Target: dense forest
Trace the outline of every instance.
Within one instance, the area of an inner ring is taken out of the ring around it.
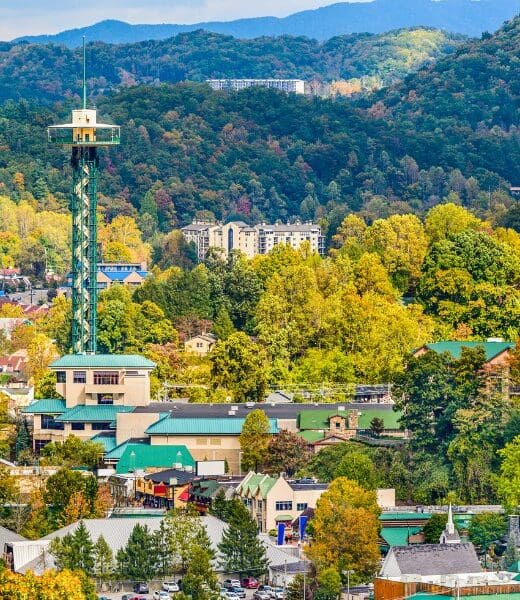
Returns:
[[[335,37],[323,43],[304,37],[264,37],[248,40],[200,31],[181,34],[166,40],[117,45],[100,43],[88,44],[88,82],[92,99],[100,94],[138,84],[173,83],[183,81],[202,82],[209,78],[297,78],[316,82],[347,81],[351,84],[333,87],[332,92],[359,91],[362,78],[364,87],[377,88],[397,81],[427,62],[452,51],[464,40],[463,36],[445,33],[436,29],[416,28],[400,30],[378,35],[356,34]],[[77,95],[81,88],[81,50],[71,50],[59,45],[41,45],[22,43],[0,43],[0,100],[22,98],[54,101]]]

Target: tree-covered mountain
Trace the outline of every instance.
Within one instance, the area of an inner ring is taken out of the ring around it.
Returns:
[[[323,43],[304,37],[265,37],[249,40],[241,40],[228,36],[200,31],[178,35],[166,40],[117,45],[97,43],[88,45],[88,82],[92,96],[135,84],[151,84],[189,80],[201,82],[208,78],[263,78],[274,77],[324,81],[370,78],[371,86],[378,87],[394,82],[429,61],[452,51],[464,40],[463,36],[445,33],[434,29],[418,28],[410,30],[399,30],[379,35],[357,34],[335,37]],[[82,52],[55,45],[17,44],[0,44],[0,100],[11,98],[31,98],[56,100],[79,93],[80,87]]]
[[[468,44],[433,67],[425,68],[396,87],[383,92],[364,107],[342,100],[311,99],[264,89],[250,89],[239,93],[213,92],[206,85],[188,84],[131,87],[98,101],[100,114],[123,126],[122,146],[103,155],[100,186],[107,215],[140,213],[146,237],[150,238],[157,224],[164,232],[204,212],[223,219],[240,218],[249,221],[301,218],[322,220],[332,233],[347,212],[357,211],[369,219],[405,212],[419,212],[446,199],[463,204],[484,217],[507,223],[516,208],[507,190],[516,180],[520,165],[519,120],[519,70],[520,18],[515,19],[492,37]],[[53,202],[65,206],[70,184],[66,152],[47,146],[45,126],[67,118],[73,102],[43,109],[40,104],[8,101],[0,107],[0,189],[15,199],[34,196],[43,206]],[[156,215],[151,223],[145,214]]]
[[[153,39],[164,39],[179,33],[200,29],[245,38],[253,38],[262,36],[301,35],[321,40],[348,33],[364,32],[379,33],[404,27],[429,26],[474,36],[486,31],[494,31],[504,22],[520,12],[520,0],[373,0],[369,2],[345,2],[296,13],[284,18],[266,17],[242,19],[228,22],[206,22],[187,25],[164,24],[154,25],[133,25],[119,21],[103,21],[91,26],[65,31],[55,35],[26,36],[18,39],[39,43],[58,43],[73,47],[80,46],[84,34],[89,40],[116,43],[125,43]]]

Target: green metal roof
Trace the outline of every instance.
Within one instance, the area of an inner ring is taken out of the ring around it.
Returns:
[[[508,572],[520,573],[520,560],[517,560],[507,568]]]
[[[152,445],[128,443],[116,467],[116,473],[120,474],[150,468],[172,468],[174,464],[181,463],[183,467],[195,467],[195,461],[185,445]]]
[[[116,415],[119,413],[128,413],[136,409],[134,406],[110,405],[81,405],[73,408],[69,409],[63,414],[57,417],[56,421],[63,422],[112,422],[116,420]]]
[[[256,495],[258,491],[264,499],[277,480],[277,477],[272,477],[268,475],[260,473],[256,473],[243,480],[239,487],[243,495],[249,493],[252,495]]]
[[[429,513],[405,512],[384,512],[380,514],[379,519],[381,521],[399,521],[418,520],[422,520],[426,521],[430,519],[432,515]]]
[[[204,498],[210,499],[214,496],[216,491],[221,488],[221,483],[215,480],[206,480],[204,481],[197,482],[196,487],[192,488],[195,495],[199,497]]]
[[[453,358],[457,359],[461,358],[462,348],[483,348],[485,352],[486,361],[490,361],[504,351],[515,348],[515,344],[511,342],[497,342],[475,341],[443,341],[435,343],[427,344],[424,347],[437,353],[441,353],[448,352]]]
[[[390,547],[399,546],[404,546],[408,545],[408,540],[409,536],[413,535],[421,531],[421,527],[393,527],[387,528],[385,527],[381,529],[380,535]]]
[[[106,435],[102,432],[92,436],[91,441],[102,444],[103,445],[105,454],[113,450],[116,446],[116,440],[115,435],[109,435],[111,436]]]
[[[297,433],[298,436],[302,438],[307,442],[311,443],[322,440],[325,436],[324,432],[320,431],[310,430],[306,430]]]
[[[310,410],[300,412],[298,418],[300,430],[318,430],[329,429],[329,418],[336,415],[348,417],[349,409],[344,411],[332,410]],[[358,424],[358,429],[369,429],[371,420],[376,417],[381,418],[385,425],[385,429],[400,429],[398,421],[401,413],[391,410],[369,406],[362,408],[359,415]]]
[[[130,440],[126,440],[109,451],[107,453],[105,456],[105,460],[119,460],[123,454],[126,448],[130,444]]]
[[[70,368],[141,368],[152,369],[156,367],[155,363],[139,355],[96,354],[92,355],[86,354],[72,354],[65,355],[50,364],[51,369]]]
[[[162,419],[151,425],[146,431],[147,434],[164,435],[240,435],[245,419],[241,418],[184,418],[170,417],[172,418]],[[270,433],[274,434],[278,433],[277,419],[269,419],[270,427]]]
[[[275,521],[277,522],[281,522],[290,521],[292,522],[293,518],[291,515],[283,514],[275,517]]]
[[[23,413],[34,414],[63,414],[66,410],[65,400],[61,399],[41,399],[33,402],[22,410]]]

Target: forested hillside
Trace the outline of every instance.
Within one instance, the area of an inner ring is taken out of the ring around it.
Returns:
[[[250,222],[292,218],[319,219],[331,235],[349,210],[361,213],[370,221],[377,217],[406,212],[420,213],[447,198],[499,223],[514,224],[517,208],[508,193],[510,183],[516,183],[520,162],[520,146],[518,137],[520,76],[517,49],[520,42],[520,19],[513,20],[494,37],[470,43],[432,68],[427,68],[359,108],[346,101],[313,99],[262,89],[246,90],[240,93],[215,93],[204,85],[190,84],[130,87],[111,97],[98,98],[100,114],[123,126],[122,147],[103,154],[100,188],[107,215],[148,213],[143,225],[145,238],[151,237],[156,226],[165,231],[185,223],[200,213],[224,219],[238,217]],[[65,209],[70,182],[66,152],[47,144],[45,126],[68,118],[73,99],[67,104],[57,104],[51,109],[32,102],[5,102],[0,108],[0,190],[14,198],[34,197],[41,205],[53,201]]]
[[[182,34],[163,41],[147,41],[134,44],[113,45],[98,43],[88,45],[88,83],[91,96],[138,84],[156,84],[161,82],[200,81],[210,78],[260,78],[273,77],[325,81],[370,78],[369,85],[375,88],[392,83],[420,67],[423,63],[453,51],[464,39],[461,35],[447,34],[435,29],[417,28],[376,35],[358,34],[335,37],[323,43],[308,38],[287,36],[246,40],[200,31]],[[67,96],[77,95],[81,85],[81,52],[55,45],[15,44],[0,44],[0,99],[35,98],[39,100],[60,100]],[[359,90],[359,82],[351,81],[351,90]]]

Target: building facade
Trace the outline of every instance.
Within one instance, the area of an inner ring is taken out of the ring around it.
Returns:
[[[237,91],[253,87],[264,87],[272,89],[276,89],[288,93],[305,94],[305,84],[304,80],[296,79],[278,79],[270,78],[268,79],[210,79],[206,81],[213,90],[230,90]]]
[[[282,477],[274,477],[258,473],[250,472],[236,489],[237,496],[241,498],[250,512],[252,517],[258,524],[260,531],[265,533],[276,528],[278,523],[290,524],[308,508],[315,508],[318,499],[327,488],[329,484],[295,481],[289,481]]]
[[[194,243],[200,261],[205,258],[209,249],[214,248],[220,251],[226,257],[233,251],[239,251],[249,258],[253,257],[258,254],[266,254],[279,244],[286,244],[297,250],[306,241],[314,252],[322,254],[326,251],[320,225],[309,223],[279,224],[272,225],[262,224],[254,226],[250,226],[241,221],[232,222],[225,224],[212,223],[196,221],[182,229],[185,241]]]

